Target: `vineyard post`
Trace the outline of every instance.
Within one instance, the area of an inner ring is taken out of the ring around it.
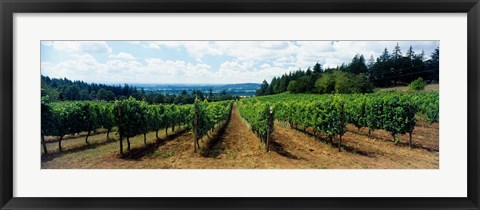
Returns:
[[[341,120],[340,132],[339,136],[338,149],[339,153],[341,150],[341,145],[342,137],[344,130],[343,131],[344,127],[343,128],[344,124],[344,105],[342,101],[341,106],[341,118],[340,116]]]
[[[414,127],[413,123],[410,123],[409,132],[409,147],[412,148],[412,135]],[[409,112],[412,112],[412,108],[411,101],[409,101]]]
[[[198,107],[196,103],[195,102],[194,109],[194,129],[193,127],[194,131],[194,153],[196,153],[198,137],[197,134],[198,128],[197,124],[198,120]]]
[[[144,145],[148,144],[147,143],[146,138],[146,134],[145,130],[143,134],[144,138]]]
[[[120,155],[123,156],[123,138],[122,134],[123,130],[122,132],[123,129],[121,128],[123,124],[121,108],[123,107],[119,106],[118,109],[118,115],[119,121],[118,126],[119,124],[118,129],[118,131],[120,139],[119,144],[120,142]]]
[[[270,105],[269,112],[267,123],[267,129],[266,146],[266,151],[269,152],[270,139],[270,135],[272,127],[272,122],[273,118],[272,117],[273,111],[273,107],[271,106]]]

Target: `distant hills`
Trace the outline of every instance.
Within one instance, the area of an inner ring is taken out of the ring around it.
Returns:
[[[175,94],[179,94],[185,90],[188,94],[194,90],[199,90],[207,94],[209,93],[211,88],[213,94],[217,94],[223,91],[229,94],[236,96],[250,96],[255,95],[256,90],[262,85],[258,83],[240,83],[236,84],[131,84],[138,89],[142,89],[146,92],[164,93]]]

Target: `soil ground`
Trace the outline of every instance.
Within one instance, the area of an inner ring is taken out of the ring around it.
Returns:
[[[110,135],[110,140],[106,140],[106,134],[101,132],[89,137],[89,144],[85,144],[85,136],[70,137],[62,142],[65,151],[61,152],[55,151],[59,144],[53,139],[49,139],[48,148],[51,153],[42,156],[42,169],[67,168],[116,168],[120,169],[129,168],[186,169],[186,168],[203,169],[207,168],[212,169],[313,169],[366,168],[384,169],[391,168],[399,169],[414,168],[439,168],[438,135],[438,124],[431,125],[420,122],[413,135],[414,148],[408,148],[408,135],[400,136],[401,144],[395,144],[391,141],[391,137],[386,131],[374,131],[370,136],[367,129],[361,129],[359,134],[357,128],[348,125],[349,131],[343,136],[341,151],[337,147],[338,138],[334,139],[333,144],[324,136],[314,136],[310,129],[305,130],[293,128],[282,122],[276,122],[272,138],[272,143],[268,154],[264,145],[256,135],[250,131],[249,125],[239,115],[237,108],[233,106],[230,121],[218,125],[209,135],[200,140],[201,149],[194,153],[193,148],[193,137],[192,132],[181,127],[172,132],[169,127],[169,134],[165,136],[165,129],[161,130],[158,141],[153,132],[147,134],[147,146],[143,142],[143,135],[137,136],[131,139],[132,145],[131,151],[124,157],[119,157],[119,141],[114,131]],[[124,139],[124,149],[126,149],[126,144]]]

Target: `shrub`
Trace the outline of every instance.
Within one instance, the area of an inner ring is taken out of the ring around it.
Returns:
[[[408,89],[411,90],[416,91],[423,90],[425,89],[426,83],[423,79],[424,78],[419,77],[419,78],[413,81],[408,85]]]

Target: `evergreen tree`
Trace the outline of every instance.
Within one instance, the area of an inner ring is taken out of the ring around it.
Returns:
[[[413,50],[413,47],[410,45],[409,49],[406,54],[407,58],[411,61],[413,60],[415,54]]]
[[[402,56],[401,50],[399,45],[398,42],[394,49],[392,53],[392,58],[396,60],[401,58]]]
[[[370,69],[372,68],[375,63],[375,58],[374,60],[373,54],[372,54],[369,59],[367,64],[367,68]]]
[[[313,72],[312,71],[310,68],[311,67],[308,67],[306,72],[304,73],[308,76],[311,76]]]
[[[382,54],[382,55],[379,56],[379,62],[384,63],[389,61],[390,59],[390,55],[387,48],[385,48]]]
[[[352,61],[348,67],[349,71],[350,72],[354,74],[366,73],[367,71],[367,67],[365,63],[365,59],[363,55],[355,55]]]
[[[317,74],[321,74],[322,72],[322,67],[320,63],[318,62],[314,65],[313,70],[313,72]]]
[[[270,91],[269,89],[269,85],[267,81],[265,79],[262,83],[262,84],[258,90],[257,90],[255,95],[257,96],[268,95],[269,91]]]

